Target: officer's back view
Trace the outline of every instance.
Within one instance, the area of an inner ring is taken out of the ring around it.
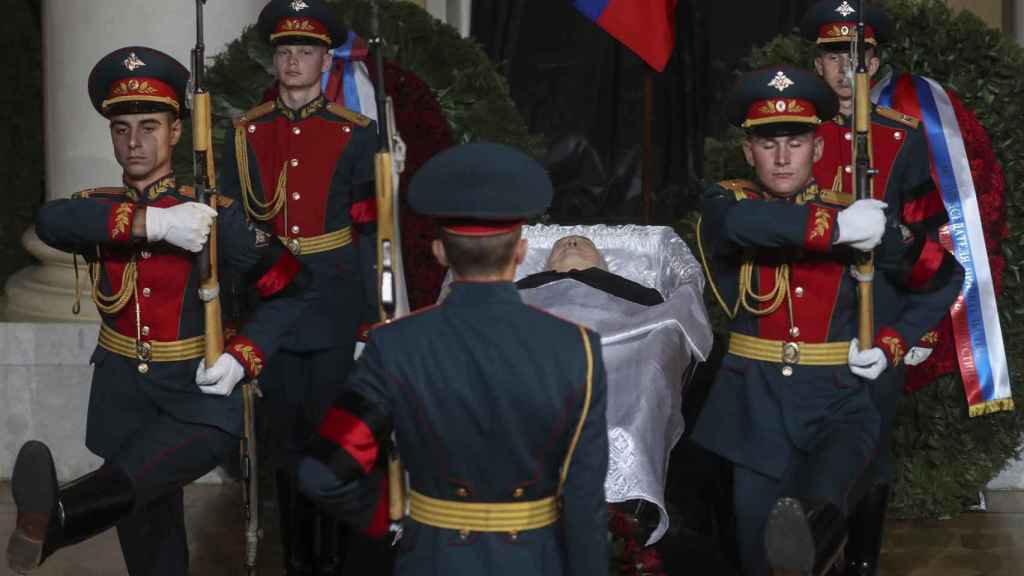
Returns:
[[[410,513],[399,548],[395,574],[607,575],[607,516],[603,488],[608,458],[605,422],[606,389],[599,337],[591,331],[523,304],[511,280],[527,249],[520,230],[526,218],[544,211],[551,198],[551,184],[541,166],[520,152],[501,145],[476,143],[448,150],[425,165],[411,184],[410,205],[419,212],[437,218],[441,233],[433,248],[438,261],[451,267],[455,281],[445,302],[371,331],[367,346],[345,389],[320,427],[320,444],[299,468],[300,483],[312,497],[343,508],[344,486],[368,473],[380,453],[379,448],[394,430],[410,480]],[[382,528],[387,518],[381,513],[376,526]]]

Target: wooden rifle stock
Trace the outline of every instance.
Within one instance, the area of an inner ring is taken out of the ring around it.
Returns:
[[[854,92],[853,131],[854,196],[857,200],[873,198],[871,178],[875,171],[871,168],[870,119],[871,108],[869,96],[870,85],[866,59],[864,8],[864,0],[859,0],[858,12],[859,16],[856,41],[851,56],[856,61]],[[859,346],[862,351],[873,347],[874,333],[873,277],[875,268],[872,251],[859,256],[856,266],[859,275],[858,284],[858,334]]]
[[[217,240],[217,226],[215,220],[211,227],[208,243],[199,256],[201,298],[204,302],[205,334],[205,351],[204,356],[208,367],[213,365],[224,351],[224,338],[219,291]],[[198,92],[193,95],[193,149],[195,156],[195,185],[197,201],[210,205],[215,211],[217,207],[216,196],[206,192],[215,180],[212,146],[211,100],[209,92]]]

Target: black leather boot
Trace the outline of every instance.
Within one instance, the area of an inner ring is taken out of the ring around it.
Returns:
[[[281,534],[286,576],[313,576],[313,515],[314,509],[312,503],[298,492],[290,474],[283,470],[278,470],[275,477],[278,499],[280,519],[279,523]]]
[[[845,544],[846,536],[846,520],[838,508],[831,503],[817,504],[804,503],[794,498],[779,498],[770,514],[765,531],[765,545],[769,565],[779,573],[806,576],[819,576],[828,573],[835,563]]]
[[[877,576],[880,553],[886,512],[891,490],[888,484],[875,484],[865,494],[848,522],[849,538],[845,553],[846,563],[845,576]]]
[[[131,512],[134,502],[134,493],[130,478],[116,466],[105,464],[97,470],[73,481],[61,489],[58,485],[52,455],[46,445],[37,441],[28,441],[19,452],[12,476],[12,491],[18,511],[16,527],[9,540],[7,551],[8,564],[15,572],[23,574],[37,567],[56,550],[82,541],[113,527],[122,517]]]
[[[319,530],[315,541],[317,545],[315,552],[317,571],[316,576],[341,576],[347,540],[345,530],[338,519],[321,508],[317,506],[316,515],[316,520],[314,524]]]

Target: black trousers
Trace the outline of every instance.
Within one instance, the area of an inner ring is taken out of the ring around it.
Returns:
[[[189,563],[183,504],[183,487],[207,473],[237,452],[240,438],[214,427],[180,421],[159,413],[155,409],[150,423],[129,436],[121,448],[107,458],[107,462],[117,466],[127,473],[133,482],[135,501],[134,510],[117,524],[117,532],[128,571],[131,576],[187,576]]]
[[[782,478],[774,478],[742,466],[735,466],[733,484],[736,521],[736,535],[742,572],[743,576],[768,576],[769,572],[764,543],[764,532],[768,517],[777,499],[783,497],[794,497],[806,502],[833,504],[845,514],[851,504],[859,498],[858,490],[867,464],[874,453],[878,421],[873,418],[863,421],[833,422],[822,430],[806,452],[795,451]]]

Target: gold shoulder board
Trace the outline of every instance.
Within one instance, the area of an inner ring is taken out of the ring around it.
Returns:
[[[267,101],[256,106],[244,113],[233,121],[235,127],[243,126],[247,123],[257,119],[269,113],[274,109],[275,105],[274,101]]]
[[[125,191],[124,187],[101,187],[97,188],[91,188],[82,190],[74,193],[71,197],[75,199],[82,198],[89,198],[95,195],[100,195],[119,196],[124,195]]]
[[[752,181],[741,179],[727,180],[718,182],[718,185],[733,192],[737,200],[754,199],[761,198],[761,194],[757,185]]]
[[[919,126],[920,120],[915,117],[884,106],[879,106],[875,109],[879,115],[890,120],[894,121],[909,127],[915,129]]]
[[[361,127],[365,127],[369,125],[371,119],[368,117],[348,109],[334,102],[329,102],[327,105],[327,109],[332,113],[343,118],[348,121]]]

